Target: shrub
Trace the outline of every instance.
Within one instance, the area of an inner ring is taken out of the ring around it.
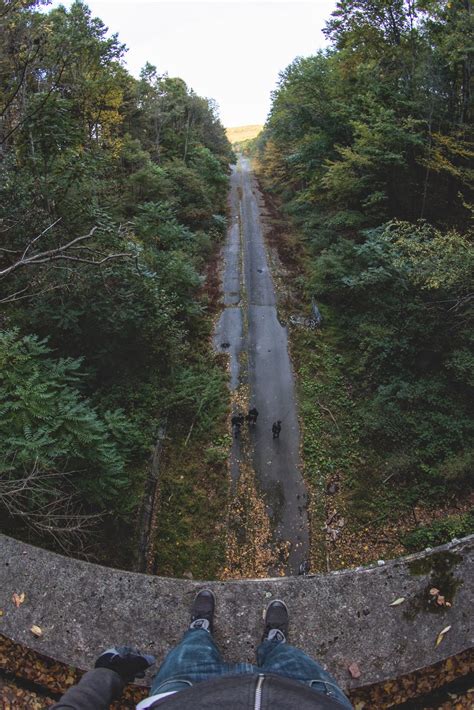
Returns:
[[[409,551],[413,552],[443,544],[448,542],[454,538],[461,538],[474,533],[474,510],[465,514],[449,516],[442,520],[438,520],[429,526],[423,526],[405,535],[402,539],[402,543]]]

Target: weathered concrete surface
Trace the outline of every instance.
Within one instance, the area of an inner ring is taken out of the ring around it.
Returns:
[[[156,655],[159,661],[178,640],[187,624],[190,604],[197,590],[205,585],[213,589],[217,597],[216,638],[228,660],[252,661],[261,635],[263,610],[271,599],[283,598],[289,606],[291,617],[291,642],[325,663],[345,688],[358,687],[398,676],[435,663],[474,646],[472,629],[474,536],[436,549],[431,552],[387,562],[384,566],[305,577],[203,583],[142,575],[106,568],[57,555],[0,535],[0,609],[4,610],[0,622],[0,631],[8,637],[50,657],[80,668],[88,668],[100,650],[114,643],[129,643]],[[429,606],[429,589],[436,585],[452,602],[451,608]],[[360,679],[350,679],[348,665],[357,662],[361,672]],[[11,599],[13,592],[26,594],[25,602],[17,609]],[[439,646],[435,646],[437,634],[449,624],[451,628]],[[34,623],[42,628],[44,637],[37,639],[29,632]],[[406,598],[401,605],[393,607],[389,604],[400,597]]]

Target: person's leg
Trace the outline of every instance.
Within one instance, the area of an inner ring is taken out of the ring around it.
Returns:
[[[337,684],[336,680],[319,664],[302,651],[283,641],[264,640],[257,649],[257,662],[262,672],[273,673],[298,680],[309,685],[316,691],[333,697],[348,709],[353,707]]]
[[[180,643],[168,653],[153,681],[150,695],[173,690],[181,690],[214,675],[219,675],[222,671],[224,666],[221,655],[210,633],[203,629],[189,629],[185,633]]]
[[[211,590],[203,590],[196,595],[191,611],[191,624],[178,645],[169,652],[153,680],[150,695],[154,695],[165,692],[182,690],[200,682],[223,675],[247,673],[254,673],[258,671],[252,664],[228,664],[223,662],[221,655],[212,637],[215,600],[214,595]]]
[[[265,628],[262,642],[257,649],[257,663],[261,671],[285,676],[306,683],[317,692],[333,696],[345,707],[352,708],[351,704],[337,684],[334,678],[315,661],[302,651],[289,645],[287,641],[289,624],[288,610],[285,603],[280,600],[275,600],[268,605],[265,617]]]

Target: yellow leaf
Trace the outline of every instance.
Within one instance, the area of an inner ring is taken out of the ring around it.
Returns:
[[[437,647],[442,641],[446,633],[451,629],[451,625],[450,625],[446,627],[438,634],[438,635],[435,646]]]
[[[43,631],[42,630],[39,626],[35,625],[33,625],[30,629],[31,633],[35,636],[39,638],[40,637],[43,635]]]

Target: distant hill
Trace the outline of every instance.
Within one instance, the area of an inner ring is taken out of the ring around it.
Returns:
[[[226,128],[226,133],[229,140],[232,144],[255,138],[260,132],[263,128],[263,125],[248,125],[246,126]]]

